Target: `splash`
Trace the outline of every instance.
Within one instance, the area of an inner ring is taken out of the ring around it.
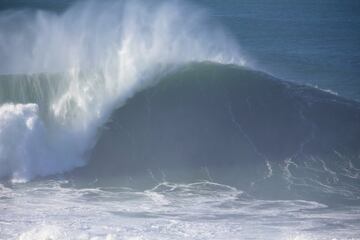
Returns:
[[[86,1],[75,4],[62,13],[43,11],[8,11],[0,13],[0,74],[25,74],[26,78],[23,82],[11,81],[6,84],[1,82],[0,100],[3,102],[0,108],[0,158],[1,164],[0,177],[8,177],[16,181],[26,181],[35,177],[64,172],[85,164],[87,153],[95,143],[98,130],[107,120],[113,110],[125,104],[126,100],[142,89],[154,83],[157,79],[187,62],[210,61],[225,63],[246,64],[237,45],[219,26],[215,26],[206,16],[206,12],[182,1],[160,1],[149,3],[145,1],[108,1],[100,3],[99,1]],[[45,79],[39,79],[40,72]],[[3,104],[10,101],[14,103]]]

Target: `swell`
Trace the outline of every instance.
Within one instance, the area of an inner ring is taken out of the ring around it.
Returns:
[[[145,179],[143,184],[156,181],[189,181],[203,179],[240,187],[254,194],[267,197],[300,198],[317,196],[327,199],[358,199],[360,192],[359,186],[360,176],[360,107],[359,103],[307,86],[298,85],[276,79],[269,75],[234,65],[224,65],[212,63],[193,63],[185,66],[177,71],[162,78],[159,83],[138,93],[123,106],[115,111],[108,122],[102,129],[101,135],[91,153],[90,162],[86,167],[73,172],[72,176],[86,176],[100,180],[119,178],[122,183],[134,183],[136,176],[141,176]]]

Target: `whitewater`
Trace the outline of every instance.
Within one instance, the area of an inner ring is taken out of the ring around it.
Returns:
[[[34,177],[64,172],[85,164],[84,153],[92,147],[98,128],[104,124],[113,110],[123,104],[136,92],[149,85],[157,78],[181,64],[194,61],[243,62],[234,44],[225,40],[225,35],[220,31],[210,34],[201,22],[205,21],[201,11],[192,10],[192,17],[185,17],[190,8],[179,3],[160,3],[156,7],[144,2],[126,3],[98,3],[94,1],[78,4],[60,15],[43,11],[29,12],[11,12],[2,14],[0,21],[2,30],[5,34],[1,35],[1,55],[6,57],[6,61],[2,61],[0,71],[4,74],[26,74],[21,83],[11,80],[1,89],[3,101],[18,101],[22,103],[1,105],[1,160],[2,164],[1,177],[7,176],[16,181],[26,181]],[[10,22],[15,22],[17,28],[6,31]]]
[[[0,11],[0,239],[259,239],[303,240],[342,239],[360,239],[360,103],[353,99],[305,84],[281,80],[262,68],[239,46],[239,42],[227,27],[212,18],[207,9],[185,1],[90,1],[69,1],[65,7],[52,9],[30,8],[12,8]]]

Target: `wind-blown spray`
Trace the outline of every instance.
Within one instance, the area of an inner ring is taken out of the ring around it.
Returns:
[[[226,63],[244,64],[237,46],[220,27],[211,26],[205,12],[178,1],[160,2],[150,4],[144,1],[112,2],[101,3],[94,1],[87,1],[73,5],[61,14],[45,11],[9,11],[0,15],[0,73],[5,74],[25,74],[24,77],[6,79],[0,83],[0,128],[0,177],[9,177],[15,181],[25,181],[37,176],[42,176],[64,172],[86,163],[86,152],[90,150],[95,142],[98,130],[107,120],[112,111],[121,105],[136,92],[149,85],[155,79],[182,64],[195,61],[212,61]]]

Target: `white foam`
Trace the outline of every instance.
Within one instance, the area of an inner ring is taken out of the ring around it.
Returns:
[[[36,240],[63,239],[69,239],[69,237],[65,232],[65,230],[60,228],[61,227],[50,225],[43,225],[43,226],[32,229],[26,232],[21,234],[18,239],[21,240],[31,240],[38,239]]]
[[[244,199],[228,196],[241,191],[229,186],[215,183],[206,183],[202,182],[190,184],[165,183],[147,191],[140,191],[117,188],[110,190],[68,188],[61,187],[61,182],[51,181],[37,181],[31,184],[20,185],[16,190],[17,195],[0,201],[0,239],[19,239],[28,240],[51,239],[55,240],[92,239],[117,239],[121,240],[134,239],[144,239],[153,240],[172,239],[176,240],[185,239],[203,240],[208,239],[247,239],[292,240],[358,239],[360,230],[356,228],[360,213],[359,206],[330,208],[320,203],[296,200],[277,201],[249,199]],[[162,199],[172,204],[161,204],[155,199],[149,198],[149,192],[161,191]]]
[[[44,124],[39,117],[39,112],[37,104],[5,104],[0,107],[0,176],[10,176],[14,182],[22,182],[36,175],[43,175],[52,174],[57,172],[61,172],[80,164],[74,159],[65,158],[59,159],[55,151],[60,149],[55,149],[47,139],[49,136]]]
[[[50,95],[47,103],[2,105],[1,123],[0,156],[2,164],[0,171],[0,177],[10,176],[15,179],[26,180],[39,176],[62,172],[81,165],[85,163],[84,153],[93,146],[98,128],[104,124],[113,110],[121,105],[136,92],[151,84],[151,80],[173,69],[182,64],[194,61],[209,61],[245,64],[236,43],[229,38],[220,28],[210,24],[204,11],[180,1],[160,1],[150,4],[146,1],[86,1],[74,5],[61,14],[43,11],[9,11],[0,13],[0,73],[62,73],[64,84],[55,83],[48,89],[37,89],[36,95],[43,96],[45,92]],[[44,111],[39,113],[39,106],[49,106]],[[38,96],[34,99],[44,99]]]

